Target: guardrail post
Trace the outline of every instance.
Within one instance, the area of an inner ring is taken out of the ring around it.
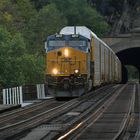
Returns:
[[[13,88],[8,89],[11,91],[12,91],[12,100],[11,98],[12,102],[12,103],[9,104],[14,104],[14,95],[15,89]]]
[[[40,99],[41,97],[41,91],[40,84],[37,84],[37,98]]]
[[[18,87],[11,88],[3,89],[3,104],[22,104],[23,103],[23,99],[22,86]]]
[[[38,84],[36,85],[37,89],[37,98],[40,99],[45,97],[45,91],[44,84]]]
[[[6,104],[9,104],[9,93],[7,88],[6,91]]]
[[[17,87],[15,87],[15,94],[14,98],[15,100],[14,104],[17,104]]]
[[[42,93],[43,99],[45,96],[45,91],[44,84],[42,84]]]
[[[14,89],[14,104],[16,104],[16,86]]]
[[[20,104],[24,103],[23,102],[23,97],[22,90],[22,86],[19,87],[20,93],[19,91],[20,95]]]
[[[20,104],[20,95],[19,91],[20,91],[18,86],[17,88],[17,103]]]
[[[13,87],[13,90],[14,92],[11,92],[11,99],[12,103],[10,104],[14,104],[15,102],[15,94],[13,93],[15,93],[15,89]]]
[[[3,89],[3,104],[6,104],[6,91],[7,90]]]
[[[40,98],[42,98],[42,85],[40,83],[39,87],[40,91]]]

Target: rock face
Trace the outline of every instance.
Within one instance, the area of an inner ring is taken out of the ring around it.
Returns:
[[[115,22],[115,23],[112,30],[112,34],[116,35],[120,33],[129,32],[131,28],[131,22],[132,18],[131,20],[131,14],[132,14],[130,10],[131,10],[129,3],[128,4],[127,0],[124,0],[124,4],[122,14],[119,20]]]
[[[140,0],[86,0],[92,5],[90,6],[96,7],[96,8],[100,13],[104,15],[108,23],[112,26],[112,31],[108,34],[113,36],[117,36],[121,34],[126,34],[135,32],[140,32]]]
[[[132,32],[136,32],[140,33],[140,4],[139,4],[136,9],[136,12],[135,12],[133,21],[132,26]]]
[[[128,1],[130,0],[124,0],[123,9],[122,13],[119,20],[115,22],[111,33],[112,35],[116,35],[130,33],[130,32],[135,33],[140,33],[140,2],[138,1],[134,3],[133,4],[132,6],[130,2]]]

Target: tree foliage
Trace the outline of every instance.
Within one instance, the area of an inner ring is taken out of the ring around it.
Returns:
[[[28,37],[30,37],[31,45],[32,43],[33,48],[37,48],[33,50],[36,50],[42,54],[41,52],[42,52],[44,45],[44,41],[48,35],[53,34],[60,30],[61,28],[67,24],[67,20],[66,19],[57,9],[55,5],[56,4],[49,4],[51,5],[44,6],[38,13],[30,22],[29,27],[28,25],[28,29],[32,29],[32,31],[31,31],[33,35],[32,38],[31,36],[30,33]]]
[[[86,26],[92,30],[94,32],[99,35],[101,35],[109,30],[109,26],[105,21],[104,17],[96,11],[96,9],[91,7],[87,2],[86,0],[72,0],[74,1],[68,0],[51,0],[52,2],[56,4],[58,9],[61,11],[68,21],[68,25],[82,25]]]
[[[8,83],[12,85],[15,84],[19,84],[23,83],[23,78],[21,81],[21,78],[23,74],[20,63],[22,63],[22,57],[25,53],[25,45],[22,36],[20,34],[16,34],[13,36],[11,36],[9,32],[6,29],[0,28],[0,66],[1,64],[0,70],[1,76],[0,74],[0,79],[1,85],[6,85]]]
[[[59,30],[63,27],[67,25],[83,25],[88,27],[99,35],[100,35],[107,31],[109,27],[105,21],[103,16],[102,16],[92,7],[88,4],[86,0],[72,0],[74,1],[68,0],[1,0],[0,3],[0,63],[0,86],[10,86],[28,84],[32,84],[44,82],[44,42],[48,35],[53,34],[60,31]]]

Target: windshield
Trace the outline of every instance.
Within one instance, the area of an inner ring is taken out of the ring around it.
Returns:
[[[82,46],[80,47],[86,46],[86,41],[69,41],[68,45],[69,43],[69,46]]]
[[[65,44],[65,41],[57,40],[58,41],[54,40],[50,40],[48,45],[51,47],[64,46],[65,46],[66,42]]]
[[[87,45],[85,40],[75,40],[73,41],[69,41],[68,44],[69,46],[74,48],[78,50],[87,51],[87,46],[86,48]]]
[[[68,48],[68,46],[78,50],[87,51],[87,42],[84,40],[71,40],[67,41],[61,40],[49,40],[48,43],[47,47],[47,51],[51,51],[52,50],[61,48],[67,46]]]

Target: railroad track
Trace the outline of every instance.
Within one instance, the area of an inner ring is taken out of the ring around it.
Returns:
[[[115,90],[119,88],[119,86],[110,86],[110,88],[107,86],[106,86],[95,91],[93,95],[93,92],[86,95],[82,97],[75,99],[72,100],[58,106],[52,109],[45,111],[44,112],[29,118],[18,122],[14,122],[13,124],[8,125],[8,122],[6,126],[2,127],[0,127],[0,138],[3,139],[13,139],[15,140],[17,138],[18,140],[20,136],[21,138],[30,128],[30,130],[37,126],[41,127],[43,126],[38,126],[43,123],[45,124],[48,123],[56,123],[63,119],[63,123],[66,127],[76,122],[77,120],[76,113],[79,111],[77,110],[85,112],[89,107],[90,111],[91,110],[98,106],[94,104],[97,104],[97,102],[102,102],[100,101],[112,95],[115,91]],[[64,124],[64,122],[69,121],[67,120],[71,120],[69,124]],[[84,118],[84,114],[83,116],[79,115]],[[92,108],[90,107],[95,106]],[[86,112],[87,114],[88,112],[88,111]],[[72,116],[71,114],[72,112]]]
[[[121,138],[123,140],[129,139],[130,140],[140,140],[140,85],[138,84],[137,83],[136,87],[135,102],[133,110],[131,112],[131,117],[126,128],[126,131],[123,132]]]
[[[2,136],[0,131],[0,136],[4,138],[8,137],[10,140],[14,139],[15,140],[15,138],[20,139],[22,138],[23,140],[25,139],[29,140],[30,139],[48,139],[46,140],[52,139],[56,139],[61,133],[61,131],[68,130],[70,126],[75,125],[81,120],[85,118],[85,116],[89,116],[90,112],[92,111],[96,111],[100,106],[102,104],[108,99],[112,97],[113,94],[114,96],[115,91],[122,87],[121,85],[117,85],[119,86],[115,86],[105,87],[100,89],[93,93],[94,92],[91,93],[76,99],[72,100],[66,104],[62,107],[58,109],[55,112],[53,111],[54,114],[51,113],[50,116],[48,116],[49,114],[48,113],[44,116],[42,116],[42,114],[40,119],[38,116],[36,121],[35,118],[33,122],[32,123],[30,119],[31,128],[33,128],[33,123],[38,124],[37,122],[40,121],[40,124],[42,123],[43,124],[30,130],[30,132],[29,134],[26,130],[24,134],[23,131],[23,130],[17,135],[9,133],[9,137],[7,134],[7,131],[5,131],[6,135],[4,135],[4,131],[2,131]],[[24,129],[27,128],[24,122]],[[15,128],[21,130],[22,125],[20,128]],[[43,120],[42,122],[42,117],[44,118]],[[29,123],[28,121],[28,125],[29,127]],[[13,128],[12,126],[12,128],[11,131]]]
[[[8,112],[4,113],[0,115],[0,131],[7,130],[13,127],[13,130],[15,125],[15,127],[19,124],[23,124],[21,123],[27,122],[25,121],[30,119],[28,118],[33,118],[35,116],[44,112],[45,111],[50,110],[65,103],[64,101],[59,102],[53,99],[49,99],[47,100],[38,102],[34,104],[30,105],[29,106],[18,109]],[[0,140],[4,138],[0,137]],[[11,133],[13,131],[12,129]]]
[[[126,134],[132,123],[132,121],[135,103],[136,87],[135,85],[128,85],[124,88],[120,89],[121,90],[117,92],[121,93],[115,96],[114,94],[108,101],[108,104],[107,102],[103,105],[101,105],[105,107],[101,108],[101,106],[95,114],[95,112],[88,117],[83,120],[76,126],[71,127],[68,131],[65,132],[65,131],[58,137],[56,138],[59,140],[67,139],[78,140],[99,140],[121,140],[125,139],[126,140],[128,138]]]
[[[17,110],[9,112],[10,113],[5,113],[1,115],[0,116],[0,128],[5,127],[8,125],[19,122],[20,121],[24,121],[24,120],[29,118],[33,116],[43,112],[47,110],[51,109],[57,106],[62,104],[64,102],[57,102],[57,101],[53,99],[48,99],[50,100],[40,102],[29,106],[30,107],[21,108]]]
[[[137,88],[138,92],[137,96],[138,104],[136,104],[135,117],[136,121],[135,121],[133,126],[135,129],[136,130],[135,136],[134,134],[133,136],[133,140],[140,140],[140,86],[138,83]],[[137,126],[136,129],[135,127],[136,125]]]

